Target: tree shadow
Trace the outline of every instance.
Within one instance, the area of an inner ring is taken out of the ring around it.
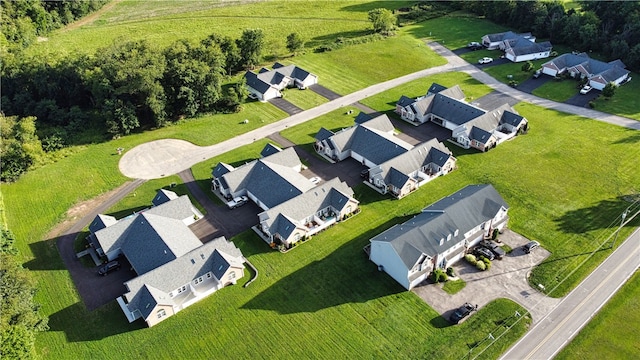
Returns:
[[[613,144],[627,144],[640,142],[640,131],[634,130],[629,130],[633,132],[632,133],[631,135],[625,138],[620,139],[614,142]]]
[[[130,324],[115,301],[114,301],[96,310],[89,313],[81,302],[76,303],[65,308],[49,316],[49,331],[60,331],[65,333],[66,340],[69,342],[79,342],[100,340],[112,336],[128,332],[139,330],[146,328],[143,321],[139,320]]]
[[[40,271],[47,270],[66,270],[66,267],[62,261],[56,245],[56,238],[54,238],[31,243],[28,245],[34,258],[24,263],[23,262],[23,267],[33,271],[34,270]],[[77,232],[72,236],[77,236]]]
[[[343,11],[356,12],[367,12],[374,9],[379,8],[384,8],[388,9],[393,10],[406,6],[406,3],[394,1],[373,1],[371,2],[358,4],[341,7],[343,8],[339,9]]]
[[[592,206],[584,208],[572,210],[567,212],[555,220],[559,230],[566,233],[580,234],[594,230],[605,229],[614,226],[618,226],[621,214],[631,205],[629,199],[638,195],[624,195],[616,198],[603,200]]]
[[[403,220],[395,218],[376,228],[368,231],[357,238],[345,244],[322,260],[315,261],[283,278],[240,307],[245,310],[252,310],[257,309],[274,311],[280,314],[305,313],[311,313],[324,309],[348,303],[361,303],[406,291],[390,277],[383,273],[378,271],[376,265],[369,260],[363,250],[370,238]]]

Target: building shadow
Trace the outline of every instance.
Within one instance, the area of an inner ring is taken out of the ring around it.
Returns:
[[[384,272],[379,272],[375,264],[369,260],[363,250],[369,239],[397,223],[403,219],[394,219],[378,227],[345,244],[322,260],[315,261],[283,278],[240,307],[245,310],[270,310],[281,314],[304,313],[310,313],[348,303],[362,303],[406,291]]]
[[[114,301],[94,311],[88,312],[83,304],[79,302],[69,306],[49,316],[49,331],[55,331],[64,332],[67,342],[73,342],[95,341],[112,336],[128,332],[139,330],[146,328],[143,321],[140,320],[130,324],[120,309],[117,303]]]
[[[640,132],[636,130],[630,130],[628,131],[632,134],[627,137],[623,138],[616,141],[612,144],[629,144],[636,143],[640,142]]]

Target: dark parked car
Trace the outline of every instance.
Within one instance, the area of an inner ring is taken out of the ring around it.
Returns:
[[[490,250],[483,247],[477,247],[474,251],[473,253],[478,257],[484,257],[492,261],[495,259],[495,255]]]
[[[497,259],[502,259],[506,254],[506,253],[495,241],[489,240],[484,240],[479,244],[483,247],[489,250],[494,254]]]
[[[369,175],[369,169],[366,169],[361,171],[360,176],[363,178],[367,178]]]
[[[535,249],[539,247],[540,244],[536,241],[530,241],[530,242],[524,245],[523,248],[524,252],[528,254]]]
[[[98,271],[98,274],[102,276],[106,276],[110,272],[118,270],[121,266],[119,262],[115,260],[110,262],[109,262],[101,267]]]
[[[477,42],[471,42],[467,44],[467,48],[474,51],[476,50],[483,49],[483,45]]]
[[[474,306],[469,303],[465,303],[464,305],[454,311],[455,312],[451,315],[449,319],[452,323],[456,324],[460,322],[463,318],[467,317],[470,313],[476,310],[477,310],[477,306],[478,305]]]

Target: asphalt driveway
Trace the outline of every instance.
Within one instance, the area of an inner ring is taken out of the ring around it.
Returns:
[[[518,85],[517,88],[519,90],[531,94],[534,90],[543,85],[554,78],[550,76],[546,75],[542,75],[536,79],[532,76]]]
[[[585,94],[580,94],[579,91],[572,97],[564,103],[568,104],[581,107],[588,107],[588,103],[593,100],[597,98],[602,92],[593,88],[589,93]]]
[[[514,250],[502,259],[493,261],[491,269],[487,271],[481,271],[470,265],[463,259],[453,266],[456,274],[466,282],[466,286],[458,293],[451,295],[442,290],[442,284],[432,284],[426,281],[411,290],[447,319],[454,310],[466,302],[482,307],[491,301],[500,298],[508,298],[517,302],[526,308],[531,314],[534,323],[539,321],[557,305],[561,299],[550,298],[530,286],[527,280],[528,275],[532,268],[541,262],[551,254],[541,247],[526,255],[520,247],[530,241],[524,237],[510,230],[506,230],[499,238],[503,242],[508,245]]]

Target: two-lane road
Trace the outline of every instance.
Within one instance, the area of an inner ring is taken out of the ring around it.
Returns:
[[[640,266],[640,229],[638,229],[622,244],[572,292],[564,298],[560,304],[539,322],[502,356],[501,359],[551,359],[561,350],[600,309],[633,274]]]

